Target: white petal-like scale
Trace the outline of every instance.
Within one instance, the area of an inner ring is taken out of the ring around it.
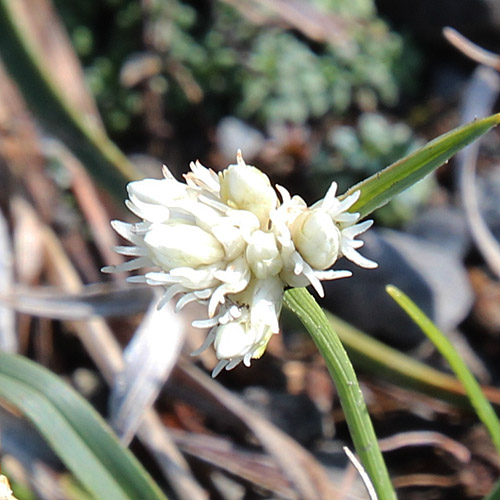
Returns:
[[[225,290],[224,286],[219,286],[213,293],[209,301],[208,306],[208,315],[211,319],[215,314],[219,305],[226,303],[225,302]]]
[[[212,195],[208,196],[207,195],[200,194],[196,196],[198,201],[199,202],[206,206],[214,209],[221,213],[222,215],[226,215],[230,208],[225,204],[220,201],[220,199],[216,198]]]
[[[117,253],[126,256],[145,256],[147,255],[147,251],[146,249],[142,247],[130,246],[116,246],[112,249]]]
[[[364,246],[364,241],[360,240],[346,240],[348,239],[344,240],[347,245],[354,249],[358,249]]]
[[[351,225],[355,223],[359,218],[359,214],[357,213],[352,213],[347,212],[339,214],[335,217],[335,221],[340,224],[344,225]]]
[[[210,265],[224,258],[224,253],[223,248],[214,236],[199,227],[187,224],[178,223],[174,224],[153,224],[148,232],[144,237],[144,243],[149,250],[152,258],[156,260],[159,266],[165,269],[170,270],[180,267],[191,267],[195,269],[201,266]]]
[[[328,211],[338,204],[338,201],[336,197],[338,186],[336,182],[332,182],[324,198],[312,206],[314,209],[316,205],[320,205],[324,211]]]
[[[149,205],[141,202],[133,198],[130,200],[126,200],[125,204],[129,210],[137,216],[143,219],[146,219],[151,222],[155,223],[159,223],[167,221],[170,217],[170,210],[166,207],[159,205]]]
[[[300,255],[299,253],[294,251],[290,259],[291,263],[294,265],[293,270],[293,271],[295,275],[299,275],[303,273],[304,268],[304,264],[305,264],[303,259]]]
[[[215,378],[229,363],[229,361],[224,359],[222,360],[220,360],[215,367],[212,372],[212,377]]]
[[[119,264],[115,266],[106,266],[101,269],[102,273],[124,272],[137,270],[146,267],[151,266],[152,264],[151,260],[147,257],[142,256],[135,259]]]
[[[125,239],[138,246],[142,246],[143,244],[142,238],[138,236],[135,230],[136,225],[123,222],[116,220],[111,221],[111,225],[116,232]]]
[[[136,223],[132,225],[132,231],[134,235],[138,238],[147,233],[151,226],[151,222],[147,222],[145,221],[141,223]],[[140,243],[143,243],[143,239],[138,240],[142,242]]]
[[[333,219],[334,218],[341,213],[345,212],[351,208],[351,206],[355,204],[359,198],[361,193],[360,191],[356,191],[356,192],[349,196],[343,200],[333,209],[329,212]]]
[[[182,296],[182,297],[177,300],[175,307],[175,312],[177,312],[181,311],[184,306],[192,302],[194,302],[198,301],[198,299],[194,292],[190,292],[192,293],[187,293]]]
[[[167,272],[149,272],[145,274],[148,284],[157,285],[167,285],[172,284],[178,282]]]
[[[193,327],[202,329],[207,328],[213,327],[218,325],[218,318],[207,318],[209,319],[197,320],[193,321],[192,324]]]
[[[126,278],[126,281],[130,283],[139,283],[143,284],[147,283],[147,280],[145,276],[141,275],[139,276],[130,276]]]
[[[159,301],[156,308],[160,309],[169,302],[176,295],[183,292],[184,290],[182,286],[180,285],[174,285],[168,288],[167,288],[164,294]]]
[[[205,167],[197,160],[196,162],[191,162],[190,167],[194,175],[195,182],[199,185],[205,185],[208,189],[214,193],[218,193],[220,189],[219,178],[214,171]]]
[[[217,331],[216,338],[214,343],[217,355],[221,359],[227,359],[231,360],[241,357],[241,353],[249,350],[254,345],[254,337],[253,332],[248,330],[245,326],[237,322],[233,322],[220,326]]]
[[[246,245],[245,240],[242,235],[240,230],[236,226],[227,224],[219,224],[214,226],[211,231],[224,248],[225,256],[228,261],[235,259],[244,252]]]
[[[160,180],[156,179],[144,179],[142,180],[130,182],[127,186],[127,191],[130,198],[135,198],[138,200],[148,204],[156,204],[160,205],[164,203],[165,198],[169,195],[170,189],[172,184],[170,180],[164,179]],[[179,183],[181,187],[183,185]]]
[[[325,269],[331,267],[338,257],[341,235],[339,228],[327,213],[321,210],[310,210],[305,212],[295,220],[292,229],[293,239],[296,247],[305,261],[309,263],[314,269]]]
[[[204,290],[195,291],[194,293],[195,295],[199,300],[207,300],[211,295],[213,291],[210,289],[206,289]]]
[[[227,364],[225,367],[226,371],[229,371],[233,369],[238,365],[240,364],[242,360],[238,359],[234,359],[228,363]],[[243,357],[243,360],[247,360],[246,366],[249,367],[250,367],[250,362],[251,358],[248,354]]]
[[[167,166],[168,165],[164,165],[162,166],[162,170],[163,176],[167,179],[171,179],[175,180],[175,178]]]
[[[207,348],[211,346],[211,345],[215,339],[215,329],[211,329],[201,346],[197,349],[191,353],[191,356],[197,356],[204,352]]]
[[[321,282],[316,275],[316,273],[309,265],[305,264],[303,272],[304,276],[308,279],[311,284],[320,297],[323,298],[324,296],[324,290],[322,286]]]
[[[276,183],[275,187],[277,191],[278,191],[282,198],[282,204],[286,204],[290,202],[291,198],[291,196],[288,190],[282,186],[277,184]]]
[[[351,271],[343,270],[329,270],[327,271],[315,271],[315,274],[317,278],[323,281],[326,280],[332,280],[344,278],[353,276]]]
[[[200,269],[192,269],[185,267],[172,269],[170,273],[173,282],[179,282],[184,284],[187,289],[194,290],[212,288],[218,285],[218,281],[213,277],[218,267],[214,266],[210,266]]]
[[[342,235],[349,238],[353,238],[364,232],[370,228],[373,224],[373,220],[369,220],[362,222],[353,226],[346,228],[342,230]]]
[[[342,251],[343,255],[349,260],[354,263],[363,268],[374,269],[378,267],[377,263],[368,259],[364,257],[360,254],[351,246],[346,246]]]

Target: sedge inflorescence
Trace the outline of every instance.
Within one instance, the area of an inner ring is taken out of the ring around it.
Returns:
[[[372,220],[358,223],[359,215],[348,211],[360,196],[357,192],[341,200],[336,195],[337,185],[333,182],[324,198],[309,207],[301,197],[293,196],[282,186],[272,186],[268,177],[256,167],[247,165],[238,150],[237,163],[218,173],[195,162],[190,165],[191,171],[184,175],[185,182],[178,182],[165,166],[163,180],[146,179],[129,183],[127,207],[143,221],[131,224],[119,221],[112,221],[113,228],[133,245],[115,247],[116,252],[134,258],[120,265],[103,268],[104,272],[132,271],[147,267],[145,274],[128,278],[132,282],[140,282],[163,288],[164,293],[158,304],[159,309],[175,297],[177,312],[193,300],[207,307],[207,317],[193,322],[194,327],[211,328],[204,343],[194,354],[198,354],[213,344],[219,361],[213,371],[214,377],[223,369],[230,370],[242,362],[248,367],[252,359],[262,355],[272,335],[279,332],[278,322],[285,288],[312,285],[320,296],[324,295],[321,281],[351,276],[351,272],[330,269],[341,256],[365,268],[373,268],[378,265],[357,252],[364,242],[355,238],[372,226]]]

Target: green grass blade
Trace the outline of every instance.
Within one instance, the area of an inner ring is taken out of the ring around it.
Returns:
[[[93,126],[80,115],[62,96],[50,75],[36,57],[26,36],[23,36],[23,28],[18,22],[11,6],[13,0],[0,0],[0,54],[7,69],[16,82],[31,110],[40,122],[53,134],[64,141],[67,146],[88,169],[90,173],[102,186],[121,199],[125,196],[125,182],[138,178],[140,174],[124,155],[99,127]]]
[[[287,307],[298,317],[310,334],[324,359],[336,387],[353,442],[362,464],[369,476],[380,500],[396,499],[394,490],[388,474],[357,378],[346,352],[339,338],[330,325],[323,311],[305,288],[296,288],[286,291],[284,300]]]
[[[500,497],[500,481],[497,481],[494,486],[490,492],[487,496],[482,499],[484,500],[498,500]]]
[[[63,457],[68,469],[73,470],[81,482],[95,498],[105,498],[119,500],[131,500],[116,480],[108,472],[78,435],[61,415],[42,395],[25,384],[7,376],[0,375],[0,397],[17,407],[42,433],[47,441],[58,456]]]
[[[470,403],[463,386],[455,376],[438,370],[395,349],[356,328],[328,311],[323,310],[328,321],[339,337],[356,369],[360,369],[367,373],[372,374],[392,384],[411,389],[463,408],[470,408]],[[483,391],[490,401],[496,408],[500,408],[500,391],[497,387],[483,386]],[[291,329],[297,329],[297,323],[291,313],[284,309],[281,318],[283,323]]]
[[[122,447],[118,440],[103,420],[88,403],[56,376],[42,367],[20,356],[0,352],[0,397],[18,408],[31,420],[66,465],[96,499],[103,500],[168,500],[130,451]]]
[[[465,395],[462,384],[453,376],[429,366],[393,348],[366,334],[339,318],[325,311],[326,317],[339,336],[355,366],[378,376],[394,384],[409,388],[447,401],[462,406],[468,406],[469,402]],[[500,392],[495,399],[500,406]]]
[[[489,117],[464,125],[438,137],[416,151],[350,188],[342,197],[346,197],[356,191],[361,191],[360,198],[349,211],[353,212],[359,212],[362,218],[384,205],[397,195],[417,182],[437,168],[447,162],[453,155],[498,124],[500,120],[500,114],[496,114]]]
[[[480,386],[457,351],[448,339],[418,307],[410,298],[394,286],[390,285],[386,287],[387,292],[422,330],[433,343],[441,354],[446,359],[453,371],[464,386],[471,403],[478,416],[489,432],[496,449],[500,454],[500,422],[494,410],[483,393]]]

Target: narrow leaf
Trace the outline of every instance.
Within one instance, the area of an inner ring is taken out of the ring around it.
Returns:
[[[23,357],[0,352],[0,397],[14,405],[30,419],[68,468],[98,500],[115,500],[168,500],[130,451],[122,447],[108,426],[89,404],[56,376],[47,370]]]
[[[409,388],[444,400],[459,406],[468,406],[469,402],[462,384],[452,375],[440,371],[397,350],[362,332],[329,312],[325,311],[326,316],[334,329],[339,336],[355,366],[378,376],[394,384]],[[482,389],[494,406],[500,407],[500,390],[495,387],[487,386]]]
[[[495,484],[490,492],[487,496],[482,499],[484,500],[497,500],[500,496],[500,480],[495,483]]]
[[[84,119],[64,98],[53,80],[36,56],[28,38],[23,35],[23,29],[14,13],[14,4],[12,0],[0,0],[0,54],[7,69],[16,82],[31,110],[44,126],[57,137],[62,139],[100,184],[122,199],[124,195],[125,182],[139,177],[139,173],[118,148],[109,139],[101,128]]]
[[[38,392],[25,384],[11,377],[0,375],[0,396],[21,410],[41,432],[54,451],[63,459],[68,468],[74,472],[84,486],[97,498],[104,498],[120,500],[132,500],[95,456],[91,450],[49,401]]]
[[[14,273],[12,268],[13,260],[8,224],[1,210],[0,211],[0,294],[7,292],[12,286]],[[16,323],[14,313],[11,309],[0,303],[0,349],[10,352],[16,352],[18,347],[18,341],[15,324]]]
[[[380,500],[395,500],[396,496],[380,451],[372,423],[355,373],[348,356],[338,336],[329,323],[323,311],[305,288],[296,288],[286,291],[284,299],[284,303],[301,321],[311,336],[325,361],[330,374],[335,384],[354,445],[363,465],[371,480]]]
[[[498,124],[500,120],[500,114],[496,114],[489,117],[464,125],[438,137],[411,154],[353,186],[342,196],[343,198],[359,190],[361,194],[359,199],[353,206],[350,211],[360,213],[362,218],[384,205],[396,196],[448,161],[453,155]]]
[[[433,343],[438,350],[445,358],[456,375],[464,386],[471,403],[477,414],[488,430],[498,452],[500,453],[500,422],[494,410],[482,392],[481,388],[460,355],[449,340],[418,307],[408,296],[394,286],[390,285],[386,287],[387,292],[422,330]]]

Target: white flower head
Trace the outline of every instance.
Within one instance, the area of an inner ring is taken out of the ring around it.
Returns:
[[[0,475],[0,500],[17,500],[15,496],[14,498],[13,492],[10,486],[10,484],[6,476],[2,475]]]
[[[281,186],[272,187],[268,177],[255,167],[247,165],[238,150],[237,162],[218,174],[197,162],[190,165],[191,171],[184,176],[185,182],[178,182],[165,166],[163,180],[148,179],[132,182],[127,186],[129,197],[125,205],[143,221],[133,224],[117,221],[111,222],[114,229],[133,245],[115,247],[116,252],[135,258],[123,264],[103,268],[104,272],[127,271],[149,268],[143,275],[130,277],[128,281],[145,283],[165,289],[158,308],[177,296],[176,311],[193,300],[207,307],[207,318],[194,321],[195,326],[212,328],[199,352],[213,344],[219,361],[214,370],[214,376],[224,369],[229,370],[242,362],[249,367],[251,360],[262,355],[272,335],[279,330],[278,322],[285,288],[311,285],[323,297],[322,281],[350,276],[352,272],[330,269],[343,256],[362,267],[373,268],[377,265],[356,252],[364,243],[354,238],[371,227],[372,221],[357,223],[360,214],[348,212],[360,196],[358,191],[342,200],[336,197],[337,184],[333,183],[324,198],[310,207],[298,196],[292,196]]]

